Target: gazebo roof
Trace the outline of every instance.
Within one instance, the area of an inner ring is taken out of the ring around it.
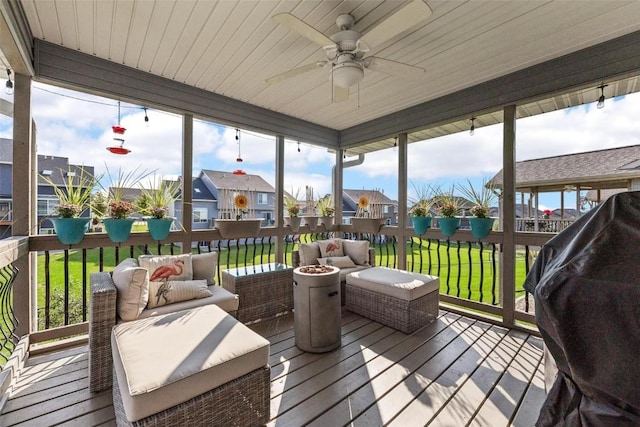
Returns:
[[[602,189],[617,188],[626,188],[629,180],[640,178],[640,145],[631,146],[549,157],[516,162],[516,191],[529,192],[535,189],[540,192],[547,192],[574,189],[578,185],[583,189],[598,188]],[[489,182],[499,188],[503,188],[502,169]]]

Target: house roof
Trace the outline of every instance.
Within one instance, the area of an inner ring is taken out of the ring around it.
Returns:
[[[199,177],[193,178],[193,191],[192,200],[208,200],[215,201],[216,199],[209,190],[204,183]]]
[[[39,175],[45,175],[57,186],[64,186],[68,178],[67,173],[71,172],[75,174],[73,178],[73,182],[76,183],[82,174],[93,176],[94,174],[94,166],[82,166],[68,163],[68,158],[62,157],[43,155],[37,155],[37,161],[38,185],[50,185]]]
[[[616,189],[605,189],[600,191],[600,199],[598,200],[597,190],[590,190],[586,193],[585,198],[587,201],[594,202],[603,201],[615,194],[628,191],[628,188],[618,188]]]
[[[215,187],[219,189],[247,191],[255,191],[260,192],[275,193],[275,188],[268,183],[261,177],[257,175],[248,174],[244,175],[235,175],[230,172],[207,170],[202,170],[202,173],[206,175],[212,182]]]
[[[398,203],[385,196],[380,190],[365,190],[343,189],[343,197],[346,202],[353,208],[357,206],[358,199],[362,196],[366,196],[372,204],[387,205],[393,205]]]
[[[629,179],[640,178],[640,145],[630,146],[543,158],[516,162],[516,190],[524,192],[533,191],[536,187],[538,191],[560,191],[569,187],[573,189],[579,184],[582,189],[597,188],[617,188],[626,187]],[[502,188],[503,180],[503,171],[501,170],[488,182],[493,184],[498,188]]]
[[[12,163],[13,157],[13,143],[12,139],[0,138],[0,163]]]
[[[122,191],[122,199],[127,202],[132,202],[142,194],[142,190],[138,188],[133,188],[113,187],[109,187],[108,192],[110,193],[108,194],[113,194],[113,190],[116,188],[119,188],[120,191]]]

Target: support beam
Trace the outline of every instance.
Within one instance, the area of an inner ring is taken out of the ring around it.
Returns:
[[[193,116],[186,113],[183,117],[183,152],[182,175],[183,179],[182,186],[182,226],[184,230],[184,236],[182,242],[182,253],[191,253],[193,217],[193,182],[192,178],[193,160]]]
[[[283,246],[284,230],[284,179],[285,157],[285,137],[282,135],[277,135],[276,140],[276,183],[275,218],[277,230],[276,247],[276,251],[275,256],[276,262],[283,262],[284,252]]]
[[[407,148],[407,133],[402,133],[398,135],[398,213],[398,232],[397,236],[398,240],[398,263],[397,268],[402,269],[407,269],[406,258],[406,245],[405,232],[407,217],[407,183],[408,179],[407,174],[408,163]]]
[[[16,72],[14,86],[13,154],[12,182],[14,183],[12,236],[27,236],[34,232],[36,218],[32,215],[36,212],[35,197],[37,190],[35,183],[35,178],[37,174],[35,158],[35,144],[32,140],[31,97],[31,77]],[[31,256],[22,256],[14,264],[20,272],[13,285],[13,307],[18,323],[16,334],[20,337],[31,332],[35,315],[34,305],[35,299],[35,281],[31,281],[31,274],[35,274],[31,268],[36,265],[31,263]],[[25,191],[15,191],[18,187],[17,183],[22,183]]]
[[[343,158],[344,154],[344,150],[336,150],[336,156],[334,169],[335,171],[334,187],[332,190],[334,196],[335,208],[335,225],[340,226],[343,221],[343,216],[342,212],[343,202],[344,162]]]
[[[502,259],[500,272],[501,282],[503,314],[504,324],[511,325],[515,323],[515,264],[516,260],[515,253],[515,159],[516,133],[516,106],[512,105],[504,108],[503,151],[503,209],[502,214],[503,220],[503,236]]]

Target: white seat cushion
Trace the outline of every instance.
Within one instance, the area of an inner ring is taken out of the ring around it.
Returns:
[[[435,276],[431,276],[383,267],[374,267],[351,273],[346,276],[346,283],[352,285],[397,298],[409,301],[414,300],[435,291],[439,291],[439,278]]]
[[[238,310],[239,302],[238,296],[219,286],[214,285],[207,287],[213,296],[198,299],[194,299],[152,308],[147,308],[140,313],[139,317],[140,319],[183,310],[214,304],[221,308],[226,312],[234,312]]]
[[[214,305],[197,308],[120,324],[114,327],[111,336],[114,364],[125,412],[129,421],[136,421],[176,405],[267,365],[269,356],[269,342]]]

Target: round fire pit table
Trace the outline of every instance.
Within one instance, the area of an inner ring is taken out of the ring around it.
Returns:
[[[318,353],[330,351],[341,346],[341,317],[339,267],[314,265],[299,267],[293,270],[294,318],[295,342],[297,347],[304,351]]]

